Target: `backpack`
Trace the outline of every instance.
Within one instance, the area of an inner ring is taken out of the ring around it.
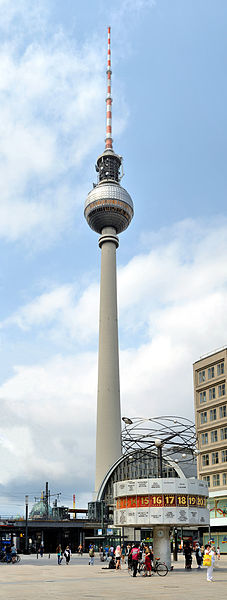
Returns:
[[[92,547],[89,551],[89,555],[90,557],[94,557],[94,550]]]

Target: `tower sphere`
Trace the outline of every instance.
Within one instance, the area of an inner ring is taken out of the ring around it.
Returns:
[[[84,214],[89,226],[96,232],[101,234],[103,228],[108,227],[113,227],[117,234],[125,230],[131,222],[134,212],[132,199],[128,193],[119,183],[119,170],[121,163],[121,158],[112,151],[107,150],[98,158],[96,168],[99,174],[99,182],[89,193],[86,199]]]
[[[114,182],[109,182],[105,183],[99,184],[88,194],[85,204],[85,217],[91,229],[101,234],[104,227],[113,227],[116,231],[117,235],[126,229],[130,223],[133,216],[133,205],[131,197],[124,188]]]

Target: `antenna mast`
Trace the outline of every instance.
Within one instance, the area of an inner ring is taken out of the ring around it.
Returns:
[[[106,109],[106,133],[105,148],[108,149],[113,149],[112,130],[112,108],[111,85],[111,77],[112,73],[111,68],[111,56],[110,33],[111,29],[112,28],[108,27],[108,45],[107,68],[107,86]]]

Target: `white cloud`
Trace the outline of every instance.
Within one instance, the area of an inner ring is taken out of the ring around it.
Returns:
[[[17,325],[21,330],[28,331],[35,327],[38,329],[38,335],[43,329],[45,332],[45,336],[49,336],[53,340],[63,342],[68,338],[77,340],[78,343],[84,343],[92,339],[98,332],[98,310],[99,288],[97,283],[90,283],[88,287],[80,292],[77,285],[63,285],[42,294],[21,308],[14,314],[0,324],[1,329],[10,326]]]
[[[65,481],[80,479],[89,482],[92,488],[92,470],[93,462],[91,458],[95,441],[95,405],[94,398],[96,391],[96,357],[88,353],[83,355],[68,358],[56,357],[44,365],[29,367],[22,366],[15,368],[15,375],[2,385],[0,391],[2,416],[0,430],[0,439],[2,463],[0,484],[7,485],[12,480],[19,480],[23,478],[30,480],[42,480],[51,473],[52,485],[61,478]],[[84,378],[84,373],[89,369],[89,374]]]
[[[89,45],[85,42],[79,47],[71,37],[62,31],[52,29],[44,3],[35,4],[25,0],[17,3],[1,1],[0,6],[0,16],[4,14],[0,27],[9,36],[13,26],[13,39],[3,43],[0,50],[0,94],[1,112],[0,135],[0,237],[13,241],[31,236],[45,239],[46,243],[49,234],[50,240],[66,227],[85,194],[81,179],[81,164],[98,142],[103,145],[104,129],[105,95],[105,60],[103,50],[97,37]],[[123,118],[115,113],[116,131],[121,131],[124,127],[127,116]]]

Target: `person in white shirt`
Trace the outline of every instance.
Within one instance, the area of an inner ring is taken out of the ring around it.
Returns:
[[[205,552],[204,554],[209,556],[211,559],[211,565],[209,566],[207,566],[207,581],[209,582],[213,582],[213,570],[215,559],[215,553],[212,549],[209,543],[205,547]]]

